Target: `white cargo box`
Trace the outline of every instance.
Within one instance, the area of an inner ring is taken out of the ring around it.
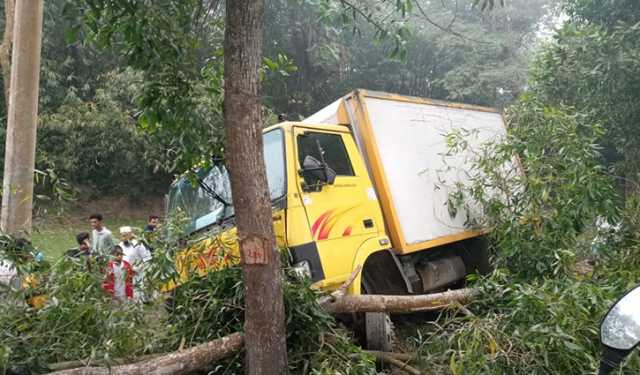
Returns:
[[[451,193],[455,192],[457,183],[468,183],[472,157],[469,151],[452,156],[444,157],[448,150],[445,137],[457,129],[469,135],[464,138],[469,144],[469,150],[477,149],[484,142],[504,137],[506,130],[501,114],[495,109],[361,90],[357,90],[347,95],[306,119],[304,123],[323,124],[349,124],[364,158],[377,193],[385,219],[388,233],[396,250],[403,253],[426,249],[480,235],[481,231],[468,229],[465,225],[468,213],[461,210],[452,218],[447,204]]]

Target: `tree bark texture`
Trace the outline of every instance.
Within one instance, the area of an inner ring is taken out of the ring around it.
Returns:
[[[166,375],[170,374],[177,375],[186,374],[207,368],[212,363],[218,360],[228,357],[242,348],[243,342],[243,335],[240,333],[234,333],[222,338],[190,348],[186,350],[176,352],[160,357],[153,358],[142,362],[108,368],[104,367],[84,367],[68,370],[54,372],[51,374],[68,375]]]
[[[272,225],[272,212],[267,183],[263,154],[260,69],[262,64],[264,0],[235,0],[226,2],[226,26],[224,48],[224,76],[225,84],[224,111],[227,142],[226,154],[231,180],[232,193],[242,260],[245,291],[245,325],[246,373],[251,374],[279,375],[287,372],[284,311],[279,258]]]
[[[10,100],[11,61],[11,53],[13,41],[13,34],[15,10],[15,0],[4,0],[5,18],[5,27],[2,39],[2,43],[0,45],[0,66],[2,70],[2,74],[4,90],[6,112],[7,114]]]
[[[36,138],[39,82],[43,13],[43,0],[24,0],[16,2],[10,94],[6,139],[2,202],[2,211],[0,221],[0,227],[4,232],[12,234],[27,233],[31,231]]]
[[[463,303],[469,301],[477,295],[477,291],[472,289],[461,289],[457,290],[452,290],[440,293],[406,296],[384,295],[346,295],[338,296],[331,300],[323,301],[322,306],[327,312],[335,314],[340,313],[363,312],[411,313],[412,312],[433,310],[445,308],[457,303]]]

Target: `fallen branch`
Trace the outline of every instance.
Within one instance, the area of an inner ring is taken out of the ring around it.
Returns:
[[[53,363],[47,365],[47,368],[51,371],[59,371],[68,369],[72,369],[81,367],[94,366],[104,366],[121,365],[140,362],[145,361],[162,356],[164,354],[149,354],[137,357],[131,358],[119,358],[113,359],[108,361],[103,359],[95,360],[77,360]]]
[[[358,265],[352,273],[340,287],[336,290],[327,296],[324,296],[318,299],[318,303],[322,306],[339,298],[345,295],[349,287],[354,281],[362,269],[362,265]]]
[[[475,290],[466,288],[468,289],[462,289],[423,295],[398,296],[386,295],[347,295],[337,296],[332,299],[326,299],[320,302],[323,308],[328,312],[334,314],[341,313],[364,312],[410,313],[411,312],[435,310],[450,307],[453,305],[470,301],[479,293]]]
[[[404,353],[392,352],[388,352],[368,350],[363,350],[364,353],[369,354],[377,358],[383,356],[390,357],[400,361],[407,362],[412,362],[416,360],[415,356],[408,354]]]
[[[360,273],[362,269],[362,265],[358,265],[354,270],[347,280],[333,293],[331,294],[337,297],[342,296],[346,294],[347,290],[354,281],[359,273]]]
[[[244,337],[242,333],[233,333],[231,335],[181,351],[172,353],[159,357],[137,363],[108,368],[104,367],[85,367],[55,372],[53,374],[66,375],[152,375],[185,374],[202,369],[208,366],[213,362],[227,357],[238,351],[243,347]]]

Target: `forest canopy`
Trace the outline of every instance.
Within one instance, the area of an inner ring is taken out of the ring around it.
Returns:
[[[164,7],[171,2],[129,2],[125,12],[118,13],[118,2],[52,0],[46,2],[41,80],[40,115],[37,167],[43,170],[51,169],[78,189],[82,198],[97,194],[138,196],[165,192],[172,176],[222,153],[222,41],[224,25],[220,1],[181,1],[170,7]],[[504,108],[526,88],[528,68],[541,30],[553,28],[559,6],[554,0],[513,0],[484,11],[470,1],[410,2],[411,8],[401,12],[385,2],[361,15],[352,15],[337,2],[310,0],[276,0],[267,2],[265,12],[264,105],[268,123],[274,123],[279,113],[292,120],[301,119],[356,87]],[[134,188],[124,191],[118,187],[119,181],[135,176]],[[0,104],[0,118],[6,118],[5,106]]]

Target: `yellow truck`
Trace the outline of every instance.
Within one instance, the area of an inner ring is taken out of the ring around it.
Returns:
[[[447,156],[446,134],[463,130],[471,147],[503,136],[506,132],[501,114],[494,109],[357,89],[300,122],[285,122],[263,129],[265,163],[273,209],[273,223],[279,247],[288,251],[292,266],[298,272],[309,277],[317,288],[331,290],[340,286],[359,265],[363,270],[349,288],[349,293],[390,294],[418,294],[442,290],[460,283],[469,272],[486,272],[488,265],[487,245],[481,230],[470,230],[467,224],[475,215],[473,210],[454,212],[448,203],[450,194],[470,177],[470,153]],[[203,240],[182,254],[197,254],[196,266],[202,273],[222,267],[236,259],[238,250],[234,240],[235,232],[228,174],[221,164],[199,175],[197,186],[185,178],[177,180],[171,187],[168,204],[169,212],[180,208],[190,219],[189,232],[198,233]],[[388,318],[382,314],[367,314],[365,319],[367,342],[371,348],[388,349]]]

